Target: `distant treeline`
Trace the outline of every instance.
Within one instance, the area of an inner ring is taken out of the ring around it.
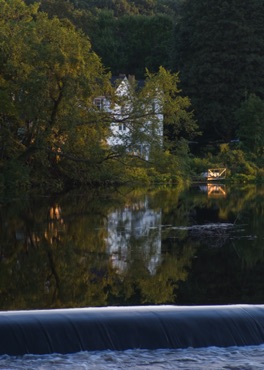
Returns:
[[[179,71],[183,95],[188,96],[191,100],[195,115],[203,134],[200,140],[204,142],[213,141],[228,142],[238,138],[242,139],[237,111],[252,94],[263,100],[264,96],[264,0],[253,0],[249,2],[245,0],[216,0],[212,1],[206,0],[195,1],[191,0],[73,0],[41,0],[40,9],[52,16],[56,15],[60,18],[68,18],[90,38],[93,50],[99,55],[104,65],[114,76],[122,73],[133,74],[138,78],[143,78],[146,68],[155,73],[161,65],[173,72]]]

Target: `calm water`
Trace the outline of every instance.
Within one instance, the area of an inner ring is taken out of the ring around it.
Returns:
[[[203,304],[264,303],[264,189],[249,188],[237,189],[216,186],[212,187],[198,187],[183,191],[177,188],[137,189],[124,188],[111,191],[78,191],[56,197],[31,197],[3,200],[0,209],[0,310],[94,306],[153,304]]]

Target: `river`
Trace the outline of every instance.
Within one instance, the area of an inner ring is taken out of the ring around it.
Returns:
[[[198,186],[187,189],[164,187],[144,189],[127,187],[115,189],[76,190],[64,195],[52,196],[27,195],[14,197],[6,197],[1,200],[0,215],[1,232],[0,271],[0,310],[40,309],[94,306],[164,304],[191,305],[237,304],[264,304],[264,189],[252,186],[243,188],[233,188],[223,185]],[[108,352],[90,353],[85,352],[73,355],[28,356],[16,358],[5,356],[0,357],[0,369],[40,368],[111,369],[130,368],[137,369],[205,369],[254,369],[263,368],[263,346],[226,349],[212,348],[204,349]]]
[[[111,190],[77,191],[54,197],[28,196],[4,199],[0,208],[1,241],[0,260],[0,310],[9,310],[119,305],[162,304],[202,305],[209,304],[264,303],[264,190],[253,187],[242,189],[232,189],[215,187],[198,187],[189,189],[167,188],[142,189],[122,188]]]
[[[120,370],[128,369],[139,370],[179,370],[203,370],[207,369],[214,370],[255,370],[264,368],[264,361],[263,357],[264,349],[264,345],[259,346],[237,347],[221,348],[211,347],[199,349],[194,349],[190,348],[186,349],[166,350],[130,350],[118,352],[111,351],[83,352],[65,355],[56,354],[50,355],[27,355],[19,357],[0,356],[0,369],[11,370],[34,370],[38,369],[45,370]]]

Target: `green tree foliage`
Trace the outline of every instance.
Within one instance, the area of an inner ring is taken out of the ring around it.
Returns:
[[[58,152],[62,155],[73,157],[80,151],[91,162],[98,160],[100,140],[104,138],[106,129],[98,121],[92,109],[94,98],[109,91],[109,76],[104,73],[103,67],[98,57],[92,52],[90,43],[86,37],[75,30],[70,21],[60,21],[56,18],[50,20],[45,13],[37,12],[37,5],[27,6],[20,0],[10,1],[0,0],[1,42],[1,61],[0,89],[4,104],[1,108],[0,116],[1,120],[1,152],[2,160],[20,160],[21,164],[30,166],[33,170],[35,166],[37,171],[41,163],[46,169],[53,166]]]
[[[138,78],[143,78],[145,73],[145,68],[157,72],[160,65],[168,68],[172,44],[172,40],[173,20],[171,16],[160,14],[151,16],[141,15],[133,15],[129,14],[116,18],[113,12],[103,10],[92,16],[87,13],[83,16],[81,26],[84,32],[89,36],[94,50],[102,59],[103,64],[110,69],[113,75],[118,75],[121,73],[128,73],[133,74]],[[77,19],[75,24],[80,23],[80,19]]]
[[[150,15],[159,13],[166,14],[170,14],[173,12],[178,13],[179,9],[179,5],[183,0],[136,0],[132,1],[126,0],[71,0],[75,7],[81,9],[90,10],[95,13],[98,10],[109,10],[113,12],[116,17],[127,15],[141,14]]]
[[[52,0],[46,0],[42,1],[33,1],[39,3],[39,9],[44,12],[46,12],[49,16],[51,19],[54,15],[61,19],[66,18],[70,20],[74,20],[74,5],[68,0],[56,0],[58,1]],[[27,0],[26,3],[29,3],[29,0]]]
[[[148,73],[144,89],[138,89],[135,84],[129,93],[133,108],[125,119],[130,127],[132,138],[128,144],[117,149],[106,145],[110,132],[110,123],[119,123],[116,116],[106,111],[96,111],[93,99],[99,96],[104,96],[114,104],[121,106],[128,103],[114,97],[114,91],[110,83],[110,76],[106,73],[98,56],[92,51],[90,42],[84,34],[77,30],[68,19],[50,18],[46,13],[39,11],[37,4],[27,5],[21,0],[0,0],[1,43],[0,56],[0,94],[3,102],[0,113],[1,124],[0,135],[1,164],[6,177],[10,175],[9,168],[13,168],[12,173],[21,179],[21,172],[29,178],[22,180],[26,183],[46,184],[55,180],[58,188],[66,183],[90,183],[110,181],[126,181],[124,167],[128,167],[127,158],[131,161],[129,154],[131,147],[139,143],[147,143],[161,152],[160,135],[154,135],[158,114],[164,115],[174,131],[177,141],[181,132],[185,132],[189,137],[195,130],[195,125],[192,120],[192,113],[188,112],[190,104],[189,100],[179,96],[178,83],[178,75],[170,73],[163,68],[153,74]],[[152,109],[153,101],[157,98],[157,94],[163,94],[158,97],[160,102],[158,111]],[[151,125],[146,130],[145,121],[151,121]],[[138,165],[132,158],[133,168]],[[14,183],[19,183],[13,178]]]
[[[162,92],[161,99],[161,112],[164,116],[165,120],[165,138],[172,144],[176,146],[179,141],[184,138],[188,141],[198,134],[197,129],[198,127],[193,117],[193,113],[191,109],[191,103],[188,97],[181,94],[181,90],[179,88],[180,81],[179,77],[179,73],[172,73],[160,66],[158,73],[153,74],[147,71],[147,76],[146,85],[144,93],[147,97],[153,99],[158,88]]]
[[[138,11],[133,2],[129,2],[126,0],[87,0],[75,1],[75,0],[71,2],[73,2],[77,8],[86,9],[86,10],[90,10],[94,13],[95,13],[99,10],[105,10],[113,12],[115,16],[119,17],[125,14],[133,14],[138,13]]]
[[[48,13],[50,18],[56,16],[60,19],[67,18],[78,28],[82,30],[91,40],[93,50],[101,57],[104,65],[111,70],[112,74],[127,73],[134,74],[139,78],[144,78],[145,67],[153,71],[157,71],[160,65],[168,67],[171,53],[174,18],[172,16],[172,5],[165,2],[149,1],[128,2],[125,0],[114,1],[110,0],[82,2],[74,2],[62,0],[42,0],[40,3],[40,10]]]
[[[264,94],[263,46],[264,42],[264,2],[260,0],[254,0],[249,2],[245,0],[233,0],[229,1],[221,0],[212,1],[204,0],[198,1],[186,0],[183,7],[182,16],[176,28],[175,35],[175,51],[173,67],[180,72],[183,91],[191,100],[198,120],[206,138],[228,140],[233,139],[237,128],[234,114],[246,94],[253,93],[263,98]]]
[[[251,94],[246,101],[243,102],[240,107],[236,113],[236,117],[238,121],[239,125],[238,136],[241,141],[243,148],[253,153],[259,157],[263,156],[264,152],[264,101],[258,97],[254,94]]]

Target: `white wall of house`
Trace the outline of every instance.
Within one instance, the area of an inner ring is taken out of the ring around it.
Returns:
[[[150,118],[142,122],[142,130],[150,140],[145,142],[139,142],[134,145],[132,150],[131,145],[131,130],[129,126],[129,116],[133,109],[130,91],[131,86],[127,77],[122,77],[116,89],[116,94],[122,101],[122,106],[117,104],[111,107],[111,102],[104,97],[99,97],[95,99],[95,103],[99,109],[103,110],[112,114],[113,116],[113,121],[110,126],[111,132],[112,134],[106,139],[109,146],[121,146],[130,147],[130,151],[143,157],[147,160],[149,159],[150,149],[150,143],[153,135],[160,138],[159,143],[161,147],[163,143],[163,116],[159,98],[155,99],[149,107],[146,107],[146,112],[150,113]],[[155,120],[155,132],[153,132],[153,123]]]
[[[129,144],[130,136],[130,132],[127,124],[127,120],[129,116],[128,112],[130,112],[132,108],[129,100],[129,87],[130,89],[128,78],[124,77],[116,89],[116,93],[117,97],[122,98],[128,97],[126,104],[122,107],[116,104],[114,106],[112,109],[112,113],[114,117],[114,122],[111,123],[111,129],[112,135],[108,137],[107,141],[110,146],[125,145]]]

